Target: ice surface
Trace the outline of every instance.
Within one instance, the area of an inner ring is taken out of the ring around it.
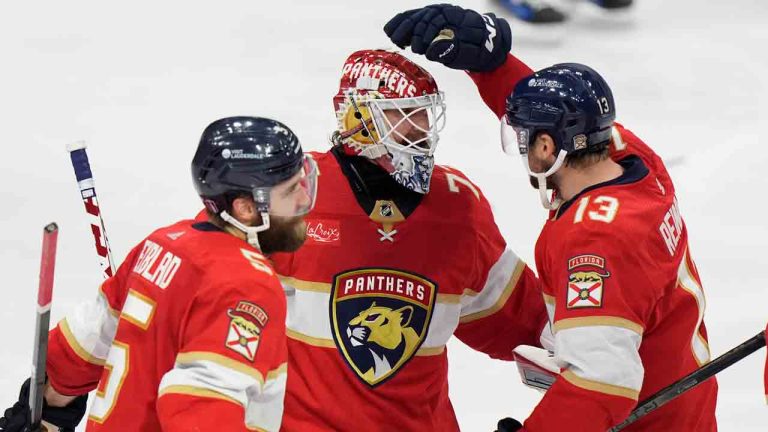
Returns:
[[[52,320],[56,322],[78,302],[95,294],[101,276],[65,144],[86,139],[109,237],[117,260],[153,228],[194,214],[200,206],[190,183],[188,167],[200,132],[209,121],[226,115],[249,114],[276,117],[295,129],[308,149],[327,149],[326,136],[333,126],[331,98],[336,91],[337,74],[347,54],[358,48],[390,46],[380,28],[393,13],[428,2],[270,1],[164,2],[43,1],[0,4],[0,125],[2,140],[0,258],[2,275],[0,408],[14,402],[19,383],[30,371],[35,298],[42,226],[54,219],[61,227]],[[768,125],[768,85],[763,75],[768,68],[765,46],[768,42],[768,3],[762,0],[733,2],[638,0],[633,14],[617,21],[593,16],[581,7],[560,30],[540,30],[514,23],[514,52],[535,68],[565,61],[586,62],[602,72],[613,88],[620,120],[671,161],[681,207],[688,224],[691,245],[708,297],[707,322],[713,354],[720,354],[757,333],[768,319],[766,279],[768,227],[764,215],[768,151],[760,134]],[[431,71],[447,94],[448,120],[437,155],[438,162],[458,167],[480,185],[495,207],[497,221],[512,247],[531,263],[534,242],[545,215],[517,160],[501,157],[497,122],[479,100],[471,82],[462,73],[417,59]],[[514,364],[494,361],[454,341],[449,347],[452,400],[464,431],[490,431],[498,418],[510,415],[522,420],[538,401],[538,394],[520,384]],[[718,414],[721,431],[762,431],[768,429],[768,412],[762,386],[763,350],[720,374]],[[496,6],[490,1],[463,1],[463,6],[492,11]]]

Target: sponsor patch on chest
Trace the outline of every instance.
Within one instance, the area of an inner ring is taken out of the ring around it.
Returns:
[[[602,306],[604,287],[604,279],[609,277],[610,273],[606,269],[606,260],[601,256],[589,254],[572,257],[568,262],[568,271],[569,273],[567,287],[566,306],[569,309],[586,308],[598,308]]]
[[[315,219],[313,220],[307,220],[306,238],[308,244],[323,245],[330,245],[337,246],[341,245],[341,228],[339,220],[325,219]]]
[[[380,384],[397,373],[416,352],[426,337],[431,319],[438,285],[422,276],[393,269],[369,268],[344,272],[334,276],[331,295],[330,316],[336,346],[351,369],[363,382],[372,387]]]

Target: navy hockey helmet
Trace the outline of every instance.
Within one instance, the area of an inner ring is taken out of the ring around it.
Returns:
[[[541,70],[519,81],[506,102],[506,113],[501,123],[503,149],[508,154],[519,153],[530,176],[536,178],[542,203],[546,209],[556,209],[560,204],[559,200],[551,201],[547,195],[547,178],[559,170],[568,155],[597,152],[606,148],[610,143],[615,115],[613,95],[607,83],[597,72],[585,65],[574,63],[562,63]],[[544,132],[552,137],[558,152],[554,163],[545,173],[531,172],[527,159],[530,146],[535,142],[537,134]]]
[[[228,209],[231,201],[236,196],[275,186],[293,176],[303,167],[305,158],[298,138],[288,127],[278,121],[258,117],[239,116],[220,119],[213,122],[204,130],[191,165],[193,179],[198,195],[202,198],[206,208],[217,214]],[[255,197],[256,201],[262,206],[261,211],[268,211],[268,197]]]
[[[596,71],[585,65],[574,63],[562,63],[541,70],[521,80],[507,100],[506,111],[506,120],[508,124],[527,131],[517,136],[518,150],[524,150],[521,146],[534,141],[537,133],[545,132],[552,137],[558,149],[568,153],[600,151],[610,143],[611,131],[615,117],[615,107],[612,93],[607,83]]]
[[[310,212],[314,205],[317,188],[317,169],[312,159],[304,155],[299,139],[288,127],[278,121],[257,117],[239,116],[224,118],[213,122],[204,130],[191,165],[191,170],[195,187],[208,210],[218,215],[225,221],[245,233],[248,243],[259,249],[258,233],[270,229],[270,215],[288,217],[300,216]],[[231,204],[234,199],[244,195],[252,196],[261,217],[261,224],[257,226],[248,226],[229,214]]]

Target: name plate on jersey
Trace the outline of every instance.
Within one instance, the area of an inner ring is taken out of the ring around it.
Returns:
[[[423,276],[392,269],[370,268],[354,270],[337,274],[333,281],[330,308],[334,339],[337,347],[349,366],[363,382],[373,387],[392,377],[410,360],[426,338],[432,314],[437,288],[436,284]]]

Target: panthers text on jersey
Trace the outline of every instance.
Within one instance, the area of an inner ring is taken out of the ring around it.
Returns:
[[[363,211],[332,152],[313,155],[319,166],[319,186],[316,207],[307,217],[307,242],[294,254],[277,254],[272,257],[287,293],[289,370],[283,429],[294,432],[370,430],[459,430],[448,395],[446,344],[453,334],[471,347],[496,358],[512,360],[512,349],[519,344],[537,345],[547,318],[534,273],[513,253],[505,248],[505,242],[495,225],[489,204],[478,188],[456,169],[436,166],[430,189],[418,207],[406,218],[392,201],[378,201],[369,215]]]
[[[285,300],[279,280],[268,260],[244,241],[220,230],[210,223],[187,220],[155,231],[131,251],[114,276],[103,283],[95,301],[83,305],[63,320],[51,331],[47,367],[49,382],[59,393],[76,396],[96,389],[95,398],[89,411],[87,431],[141,431],[242,430],[276,431],[280,428],[286,379]]]
[[[638,402],[686,375],[711,360],[703,318],[706,302],[697,270],[693,261],[673,184],[661,159],[635,135],[617,124],[612,133],[611,157],[622,165],[625,173],[616,179],[587,188],[550,215],[536,244],[536,264],[555,337],[555,358],[562,369],[561,374],[525,423],[524,430],[537,431],[559,430],[604,431],[625,419]],[[713,378],[631,425],[624,430],[682,430],[713,431],[717,429],[715,415],[717,384]],[[504,101],[519,80],[530,73],[530,69],[510,55],[506,64],[491,73],[471,74],[485,102],[500,118],[504,113]]]

